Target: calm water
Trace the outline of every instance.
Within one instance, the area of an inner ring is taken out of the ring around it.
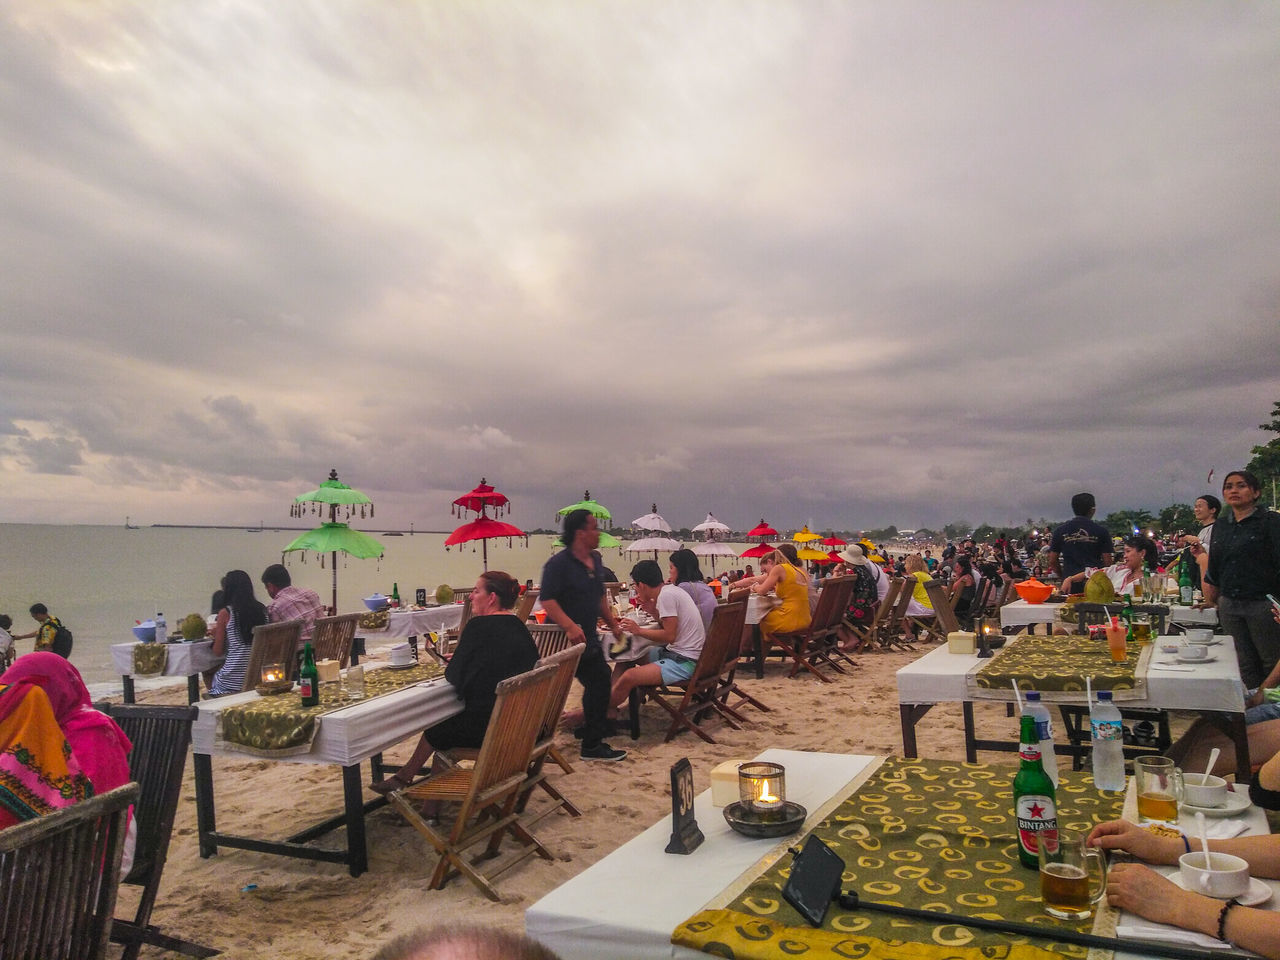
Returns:
[[[210,597],[228,569],[246,569],[257,587],[262,569],[281,560],[281,549],[298,535],[295,530],[228,530],[102,526],[0,524],[4,547],[0,554],[0,612],[13,616],[15,633],[27,632],[35,626],[27,611],[33,602],[42,602],[75,633],[73,660],[96,696],[119,690],[119,679],[110,666],[109,645],[131,640],[130,626],[162,609],[172,630],[187,613],[209,614]],[[403,598],[411,602],[418,586],[431,591],[437,584],[470,585],[483,568],[480,545],[444,548],[445,535],[419,533],[399,537],[376,534],[387,550],[382,560],[338,559],[338,599],[341,612],[364,609],[359,599],[375,592],[389,593],[397,581]],[[505,570],[520,580],[539,579],[542,565],[553,551],[551,536],[541,536],[507,547],[505,539],[489,542],[489,568]],[[294,554],[285,559],[295,583],[316,590],[327,603],[331,595],[332,572],[326,555],[324,569],[315,554]],[[636,557],[611,549],[603,551],[606,564],[624,578]],[[18,641],[18,652],[29,652],[32,640]]]

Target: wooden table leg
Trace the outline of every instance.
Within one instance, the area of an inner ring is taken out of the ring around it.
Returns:
[[[188,704],[194,704],[199,703],[201,698],[199,677],[198,673],[187,676],[188,694]]]
[[[918,749],[915,731],[916,722],[931,710],[932,704],[900,704],[900,718],[903,746],[903,756],[909,758],[918,757]]]
[[[194,753],[193,758],[199,853],[203,859],[217,854],[217,844],[208,838],[216,831],[216,820],[211,763],[211,758],[208,754]]]
[[[977,755],[974,717],[972,701],[962,701],[963,720],[964,724],[966,758],[969,763],[977,763]]]
[[[361,766],[359,762],[343,767],[344,802],[347,837],[347,859],[350,875],[355,878],[368,870],[368,862],[365,823],[365,816],[361,777]]]
[[[763,639],[763,635],[759,624],[752,624],[752,633],[755,656],[756,673],[757,679],[764,679],[764,669],[765,653]]]
[[[123,702],[127,704],[133,704],[136,702],[135,695],[135,687],[133,677],[129,675],[122,675],[123,695]]]

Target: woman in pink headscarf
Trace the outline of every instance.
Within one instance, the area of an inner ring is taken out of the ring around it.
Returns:
[[[78,671],[69,661],[59,655],[47,652],[35,652],[19,657],[0,678],[0,685],[35,685],[42,688],[48,699],[58,724],[70,747],[79,770],[89,778],[96,796],[131,781],[127,755],[133,744],[111,718],[92,708],[88,691]]]

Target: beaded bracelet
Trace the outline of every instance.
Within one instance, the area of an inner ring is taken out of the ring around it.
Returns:
[[[1217,932],[1217,939],[1224,942],[1230,943],[1226,936],[1225,930],[1225,926],[1228,914],[1235,907],[1240,905],[1236,898],[1231,898],[1225,902],[1219,914]]]
[[[1185,833],[1181,835],[1181,839],[1184,845],[1185,851],[1186,853],[1190,853],[1191,851],[1189,840]]]

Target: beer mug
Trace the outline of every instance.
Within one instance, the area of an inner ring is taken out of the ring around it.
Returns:
[[[1177,822],[1179,805],[1183,798],[1183,784],[1182,773],[1171,758],[1160,756],[1147,756],[1134,759],[1134,776],[1136,783],[1137,807],[1140,824],[1155,822],[1173,824]]]
[[[1101,849],[1086,847],[1084,835],[1062,830],[1049,830],[1038,833],[1038,852],[1041,892],[1045,911],[1052,916],[1064,919],[1079,920],[1089,918],[1093,907],[1106,893],[1106,862]],[[1089,864],[1091,860],[1097,864],[1098,886],[1095,893],[1090,894]]]

